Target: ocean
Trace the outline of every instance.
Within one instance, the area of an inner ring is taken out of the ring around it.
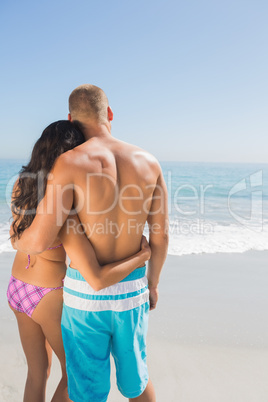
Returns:
[[[248,250],[268,250],[268,164],[193,163],[189,162],[161,162],[162,168],[168,191],[170,224],[170,237],[169,254],[177,255],[225,252],[244,252]],[[25,160],[0,160],[0,253],[12,250],[9,240],[9,229],[11,214],[9,206],[12,188],[21,167]]]

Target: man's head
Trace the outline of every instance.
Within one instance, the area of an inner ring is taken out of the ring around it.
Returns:
[[[110,107],[108,101],[107,97],[102,89],[96,86],[89,84],[84,84],[74,89],[70,95],[69,100],[69,110],[70,114],[69,119],[71,118],[72,121],[76,121],[82,124],[84,123],[93,122],[97,124],[104,124],[108,123],[113,119],[113,115]]]

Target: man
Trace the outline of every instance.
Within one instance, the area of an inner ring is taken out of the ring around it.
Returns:
[[[167,226],[167,191],[159,163],[153,156],[137,147],[118,140],[111,136],[111,125],[113,114],[105,94],[100,88],[92,85],[81,85],[72,92],[69,99],[69,113],[68,118],[82,130],[86,140],[84,144],[64,154],[58,158],[48,182],[46,194],[40,204],[35,218],[30,228],[26,230],[18,242],[16,247],[31,254],[42,252],[50,246],[74,207],[84,228],[86,234],[93,246],[100,264],[110,263],[131,256],[139,250],[144,226],[147,220],[149,227],[149,242],[152,254],[148,266],[147,279],[145,275],[145,267],[139,267],[122,282],[96,293],[84,280],[77,267],[68,269],[64,289],[64,302],[62,322],[62,330],[67,363],[69,397],[75,402],[107,401],[110,385],[110,352],[114,357],[116,366],[118,387],[122,394],[131,401],[155,402],[154,390],[148,375],[146,360],[146,339],[149,302],[151,310],[155,308],[158,300],[158,286],[160,274],[166,257],[168,241]],[[72,226],[71,216],[66,223],[70,230],[79,230]]]

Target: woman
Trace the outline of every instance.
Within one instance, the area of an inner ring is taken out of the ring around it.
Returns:
[[[96,291],[111,285],[123,279],[136,268],[143,265],[146,260],[150,258],[150,249],[144,237],[140,251],[132,257],[121,261],[103,266],[99,266],[93,247],[81,231],[71,231],[67,236],[67,223],[61,229],[59,237],[49,249],[38,255],[30,256],[17,250],[12,269],[12,273],[7,292],[9,304],[17,319],[21,341],[26,356],[28,367],[28,372],[24,394],[24,402],[41,402],[45,401],[46,384],[50,369],[53,350],[59,359],[62,371],[62,377],[52,399],[53,402],[58,402],[70,401],[67,391],[67,379],[65,365],[65,359],[60,326],[62,306],[62,284],[66,269],[66,254],[64,248],[65,244],[69,256],[79,255],[79,265],[83,272],[84,277]],[[47,176],[51,170],[58,156],[84,142],[84,136],[69,121],[58,121],[48,126],[34,146],[30,161],[22,170],[13,191],[12,210],[14,218],[12,240],[20,237],[25,229],[30,226],[34,218],[36,209],[45,192],[47,183]],[[76,215],[71,217],[79,225],[79,220]]]

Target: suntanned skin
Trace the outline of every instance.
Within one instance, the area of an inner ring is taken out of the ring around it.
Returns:
[[[113,116],[111,109],[107,107],[107,122],[101,123],[95,120],[89,120],[83,121],[83,132],[87,142],[59,157],[52,171],[52,177],[48,182],[46,195],[39,205],[36,216],[31,226],[27,229],[16,243],[16,247],[22,251],[34,254],[41,253],[50,246],[59,234],[60,229],[68,217],[73,206],[74,206],[101,265],[127,258],[139,251],[144,224],[148,221],[150,230],[149,239],[152,254],[148,266],[148,282],[150,293],[150,308],[155,309],[158,298],[158,286],[160,274],[166,257],[168,244],[167,223],[168,218],[167,197],[167,191],[159,163],[153,156],[137,147],[118,140],[111,136],[111,123]],[[152,384],[150,380],[143,394],[136,398],[129,400],[140,402],[155,402],[155,396]],[[120,228],[120,234],[111,229],[107,228],[107,222]],[[74,254],[71,263],[72,268],[79,269],[79,265]]]

